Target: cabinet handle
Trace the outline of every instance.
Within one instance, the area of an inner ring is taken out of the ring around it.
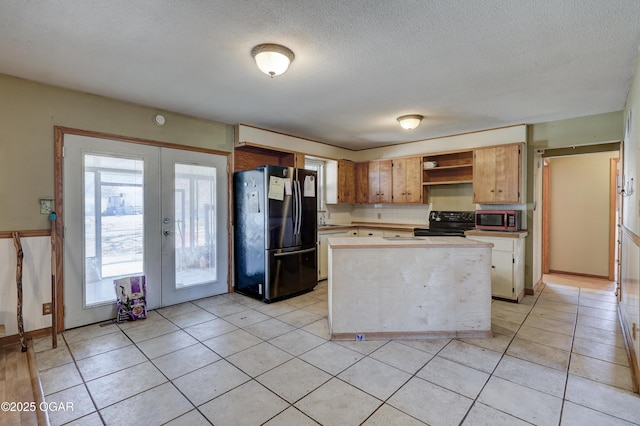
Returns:
[[[493,189],[491,189],[490,192],[493,193],[496,191]]]
[[[502,189],[499,189],[498,191],[499,193],[503,192]]]
[[[494,265],[490,266],[493,268],[491,269],[495,269],[495,266]]]

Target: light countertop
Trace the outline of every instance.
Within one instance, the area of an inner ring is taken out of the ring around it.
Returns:
[[[413,232],[414,228],[419,227],[424,228],[428,228],[428,224],[408,224],[386,223],[355,222],[349,224],[318,224],[318,231],[326,231],[340,229],[356,229],[360,228],[375,229],[398,231],[406,231]]]
[[[329,238],[328,242],[331,249],[375,248],[450,248],[454,247],[459,248],[492,248],[494,244],[458,237],[392,237],[388,238],[376,237],[352,237],[348,238]]]
[[[492,237],[509,238],[520,239],[528,237],[528,233],[526,230],[513,232],[501,231],[474,230],[468,230],[470,231],[465,231],[465,235],[469,236]]]

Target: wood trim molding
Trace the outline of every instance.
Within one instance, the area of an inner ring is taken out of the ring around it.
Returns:
[[[25,332],[25,338],[28,340],[49,336],[51,333],[51,326],[46,328],[38,329]],[[3,346],[12,344],[16,344],[20,342],[20,337],[16,334],[12,335],[0,337],[0,346]]]
[[[584,277],[608,280],[608,276],[602,275],[588,274],[569,271],[554,270],[550,270],[549,273],[555,274],[568,275]]]
[[[65,331],[64,316],[64,258],[62,230],[64,229],[63,190],[63,159],[64,135],[68,134],[106,139],[131,143],[189,151],[218,155],[227,157],[228,195],[228,209],[229,219],[231,219],[233,201],[231,197],[232,190],[231,165],[232,151],[223,151],[163,142],[85,130],[58,126],[54,126],[54,168],[55,210],[57,217],[55,230],[56,236],[55,242],[56,260],[56,299],[54,305],[57,315],[57,332]],[[232,291],[232,276],[233,272],[232,263],[232,227],[228,224],[229,234],[228,276],[227,278],[229,291]],[[49,230],[46,235],[50,235]]]
[[[529,295],[531,296],[535,295],[535,293],[540,291],[541,287],[545,284],[544,283],[541,277],[532,289],[526,288],[525,289],[525,295]]]
[[[57,218],[55,222],[55,251],[56,255],[55,262],[56,267],[55,284],[55,297],[53,309],[55,309],[56,317],[57,332],[61,332],[65,330],[64,305],[64,267],[63,234],[60,230],[64,229],[63,188],[63,158],[64,136],[66,132],[83,135],[76,130],[55,126],[54,131],[54,205]]]
[[[617,216],[619,205],[619,196],[617,193],[616,187],[618,171],[618,166],[619,158],[610,158],[610,188],[609,192],[610,196],[609,201],[609,258],[608,277],[609,281],[614,281],[616,273],[616,264],[618,259],[616,257],[616,246],[618,238],[616,234]]]
[[[178,144],[151,140],[140,138],[118,135],[100,132],[78,129],[71,128],[60,126],[55,126],[54,131],[59,131],[63,134],[69,134],[106,139],[152,146],[162,147],[174,149],[207,153],[226,156],[229,157],[232,155],[232,151],[224,151]]]
[[[632,375],[632,381],[634,392],[638,394],[640,386],[640,373],[638,369],[637,355],[633,349],[634,345],[632,335],[627,323],[627,322],[622,319],[626,318],[624,306],[618,302],[618,317],[621,327],[628,357]]]
[[[52,234],[48,228],[44,230],[26,230],[18,231],[20,238],[39,237],[48,237]],[[0,231],[0,239],[7,238],[12,238],[12,231]]]
[[[38,371],[35,352],[33,345],[33,341],[29,339],[27,355],[31,385],[33,394],[37,409],[36,410],[36,416],[39,425],[48,425],[50,424],[47,410],[41,410],[42,403],[45,403],[44,393],[40,377]]]
[[[542,274],[549,273],[549,246],[550,242],[549,231],[549,224],[550,218],[549,214],[550,206],[550,164],[547,159],[543,159],[542,191],[542,254],[541,258]]]

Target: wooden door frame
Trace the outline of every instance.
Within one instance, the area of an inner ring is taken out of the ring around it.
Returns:
[[[617,223],[616,216],[618,209],[622,208],[619,194],[617,194],[617,166],[623,155],[623,144],[621,141],[618,148],[619,152],[618,158],[611,158],[609,180],[610,186],[609,209],[609,248],[608,271],[608,280],[613,282],[616,278],[616,269],[618,259],[616,255],[617,233]],[[549,256],[550,252],[549,241],[550,219],[549,213],[551,184],[550,179],[550,163],[547,158],[543,157],[542,192],[542,247],[541,264],[542,274],[547,274],[550,272],[549,263]],[[608,149],[600,150],[596,149],[589,152],[580,153],[576,153],[577,155],[607,151]],[[565,155],[569,153],[564,152]]]
[[[227,210],[228,218],[227,225],[228,260],[227,288],[230,293],[233,288],[232,277],[233,273],[232,262],[233,257],[232,231],[231,222],[233,209],[231,160],[232,152],[222,151],[143,139],[59,126],[54,126],[54,186],[55,196],[54,205],[57,218],[55,224],[55,261],[56,267],[54,308],[57,315],[57,332],[65,331],[64,316],[64,244],[63,240],[64,220],[64,194],[63,190],[64,152],[64,136],[69,134],[113,140],[131,143],[213,154],[226,157],[228,186],[227,191],[228,201]]]
[[[618,166],[620,158],[610,158],[610,184],[609,217],[609,271],[608,277],[609,281],[614,281],[616,278],[616,266],[618,262],[618,254],[616,248],[618,239],[617,226],[618,213],[620,206],[620,196],[617,192]]]
[[[541,261],[543,274],[549,274],[549,219],[550,197],[550,163],[548,159],[544,158],[542,160],[543,164],[542,187],[542,252]]]

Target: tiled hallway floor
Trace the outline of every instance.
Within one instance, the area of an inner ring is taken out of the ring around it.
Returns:
[[[50,349],[50,339],[35,341],[36,358],[47,402],[73,403],[73,411],[49,412],[52,424],[226,425],[417,425],[421,424],[554,425],[640,424],[640,397],[632,392],[631,374],[611,291],[548,284],[535,297],[527,296],[522,304],[494,301],[492,307],[494,339],[449,339],[413,341],[330,342],[327,333],[327,285],[325,280],[311,293],[274,304],[264,304],[237,294],[223,295],[152,311],[146,320],[123,324],[93,325],[65,332],[56,350]]]

